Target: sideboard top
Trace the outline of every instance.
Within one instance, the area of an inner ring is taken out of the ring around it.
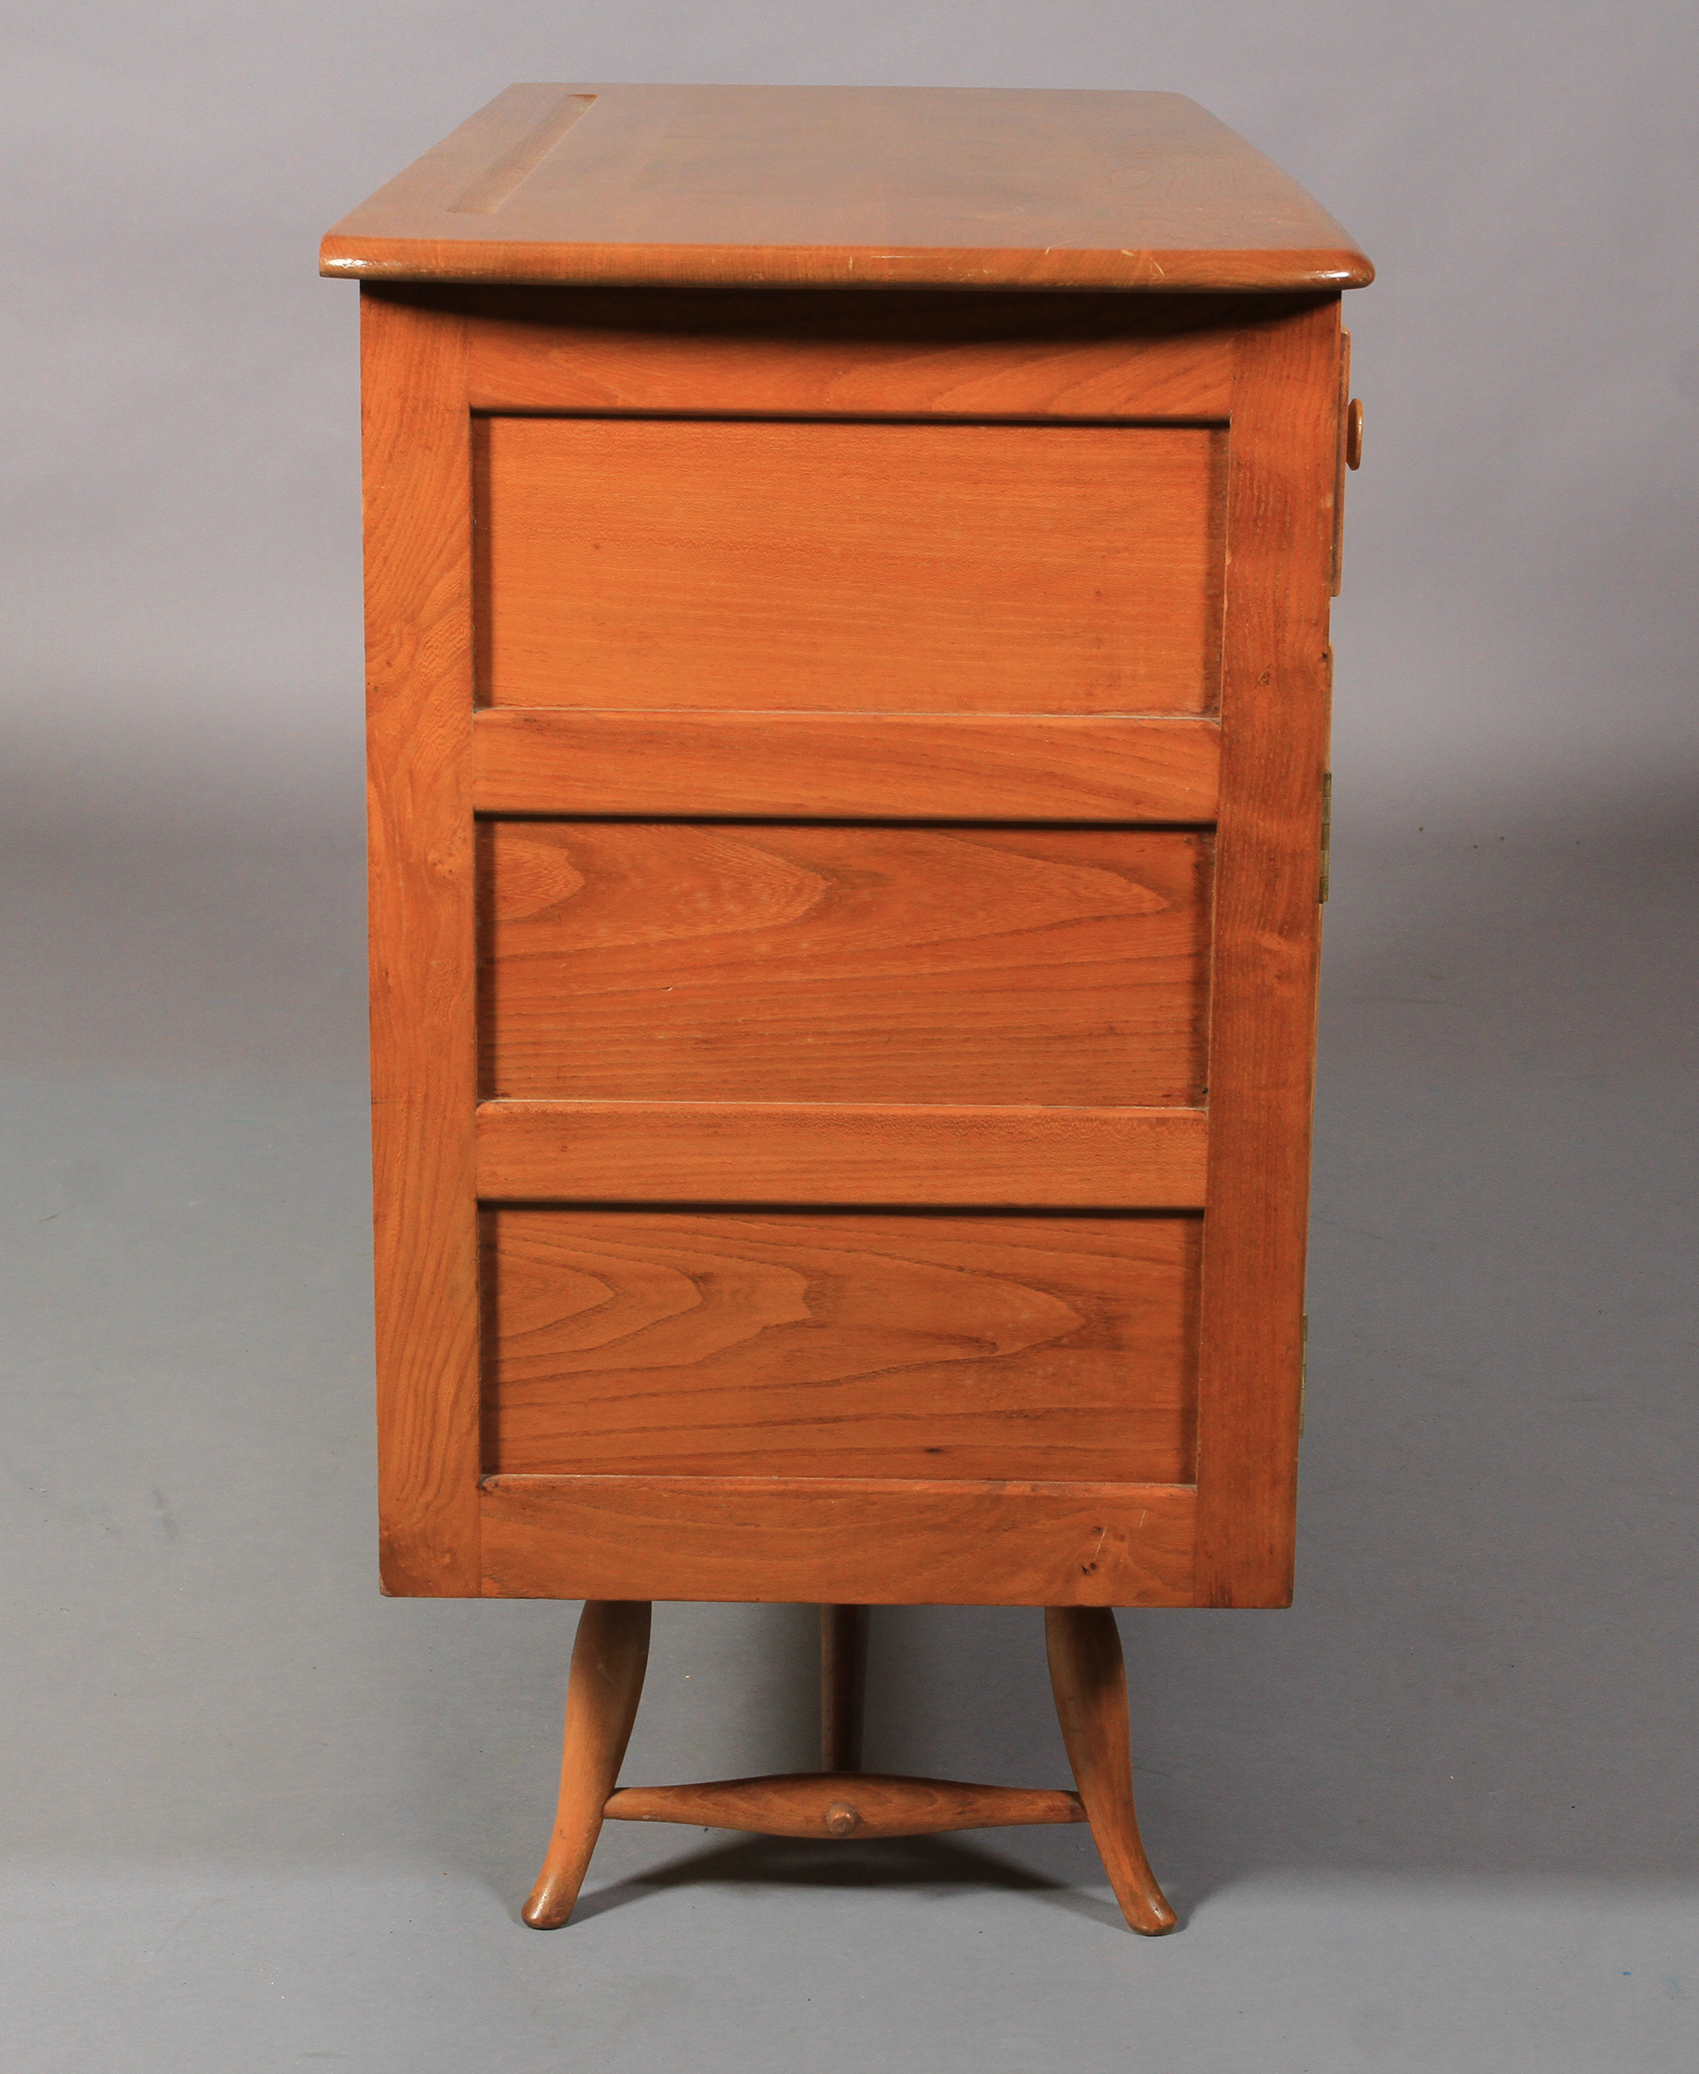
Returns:
[[[1346,232],[1275,165],[1189,98],[1169,93],[1073,90],[520,84],[512,86],[336,225],[322,242],[321,272],[376,281],[460,281],[568,285],[716,284],[731,287],[912,287],[1225,291],[1333,290],[1366,285],[1374,269]]]

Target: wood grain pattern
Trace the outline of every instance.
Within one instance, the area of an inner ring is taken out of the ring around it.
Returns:
[[[1219,695],[1224,438],[1212,428],[482,416],[477,421],[480,699],[489,705],[953,712],[1203,712]]]
[[[644,86],[583,83],[512,87],[333,229],[321,247],[321,271],[367,277],[593,283],[709,280],[762,289],[794,284],[1127,289],[1339,289],[1372,279],[1372,269],[1338,224],[1272,164],[1194,103],[1175,94],[1061,90]],[[454,216],[452,206],[496,164],[511,161],[574,95],[596,101],[491,214]]]
[[[549,1929],[565,1924],[576,1901],[632,1731],[644,1681],[651,1633],[652,1607],[646,1602],[594,1602],[584,1605],[574,1643],[566,1707],[559,1792],[555,1820],[544,1862],[522,1915],[532,1928]]]
[[[1244,331],[1236,396],[1230,498],[1233,569],[1229,603],[1209,1080],[1213,1150],[1206,1212],[1199,1392],[1199,1590],[1203,1603],[1257,1606],[1289,1603],[1292,1577],[1311,1107],[1320,922],[1318,865],[1328,734],[1328,616],[1338,420],[1338,308],[1332,303]]]
[[[481,156],[481,162],[468,185],[447,206],[447,214],[490,214],[499,208],[530,175],[577,121],[595,104],[595,94],[561,92],[557,88],[532,86],[510,91],[511,125],[506,142]]]
[[[372,1082],[381,1560],[385,1588],[394,1593],[456,1595],[477,1590],[478,1361],[477,1250],[473,1136],[475,1065],[474,865],[470,785],[472,667],[469,466],[462,327],[367,291],[362,298],[368,709]]]
[[[1053,1217],[520,1210],[485,1212],[485,1468],[500,1474],[638,1474],[992,1478],[1183,1483],[1192,1477],[1198,1219]]]
[[[1112,1610],[1104,1607],[1058,1606],[1046,1609],[1047,1651],[1059,1722],[1084,1807],[1113,1890],[1130,1927],[1144,1935],[1161,1935],[1175,1927],[1176,1916],[1156,1880],[1145,1853],[1134,1810],[1128,1707],[1122,1647]]]
[[[466,319],[469,399],[477,411],[697,413],[772,416],[1226,420],[1231,404],[1233,330],[1244,309],[1235,297],[1030,296],[909,291],[806,292],[546,290],[485,287],[410,291]]]
[[[1077,1794],[1061,1790],[1010,1788],[922,1778],[831,1771],[621,1790],[610,1796],[604,1812],[609,1819],[673,1822],[752,1833],[807,1839],[891,1838],[984,1828],[1083,1822],[1087,1817]]]
[[[484,1102],[477,1109],[478,1193],[485,1201],[873,1205],[1186,1209],[1203,1206],[1210,1115],[1203,1109],[1075,1109],[1014,1105],[582,1102]]]
[[[1183,1486],[1096,1484],[1036,1485],[823,1478],[488,1478],[483,1488],[484,1590],[492,1596],[558,1597],[581,1591],[597,1597],[861,1604],[1182,1605],[1193,1603],[1193,1490]]]
[[[1211,838],[1172,830],[506,821],[480,828],[480,1080],[484,1098],[514,1100],[929,1102],[1198,1106],[1204,1081]]]
[[[595,712],[493,708],[477,713],[473,733],[475,805],[488,815],[743,816],[933,820],[1208,822],[1216,815],[1220,730],[1210,719],[1172,716],[941,716],[735,712]]]

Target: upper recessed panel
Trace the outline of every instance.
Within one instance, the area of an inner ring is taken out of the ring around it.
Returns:
[[[1220,678],[1225,434],[1207,427],[741,422],[630,418],[480,418],[474,447],[480,702],[493,706],[992,713],[1205,712],[1215,706]]]
[[[321,270],[373,279],[571,283],[1099,288],[1222,290],[1336,289],[1366,284],[1373,270],[1345,231],[1277,167],[1205,111],[1179,94],[1057,90],[535,85],[513,86],[336,226],[323,242]]]

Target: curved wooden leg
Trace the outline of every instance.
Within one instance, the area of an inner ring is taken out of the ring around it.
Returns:
[[[1134,1813],[1129,1720],[1123,1653],[1112,1609],[1095,1607],[1046,1608],[1046,1641],[1053,1691],[1066,1748],[1092,1832],[1117,1899],[1131,1928],[1145,1935],[1161,1934],[1173,1928],[1177,1918],[1157,1883],[1144,1852]]]
[[[605,1803],[615,1788],[640,1699],[649,1648],[652,1608],[649,1602],[590,1602],[584,1605],[573,1650],[566,1707],[560,1789],[555,1824],[542,1869],[523,1911],[524,1922],[540,1930],[565,1925],[575,1904],[601,1828]]]
[[[866,1606],[825,1605],[821,1606],[821,1728],[822,1770],[831,1773],[860,1772],[862,1760],[864,1696],[869,1610]]]

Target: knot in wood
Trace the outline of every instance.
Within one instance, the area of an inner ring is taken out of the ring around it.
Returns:
[[[840,1800],[830,1805],[825,1814],[825,1826],[829,1834],[836,1836],[847,1836],[860,1826],[860,1816],[855,1807]]]

